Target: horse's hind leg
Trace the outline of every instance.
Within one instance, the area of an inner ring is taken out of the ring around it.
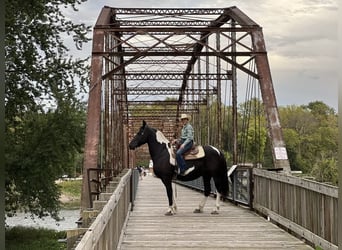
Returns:
[[[176,213],[175,205],[174,200],[172,186],[171,178],[170,180],[166,179],[162,179],[162,181],[165,186],[167,193],[169,205],[169,207],[165,215],[172,215]]]
[[[201,200],[199,204],[199,208],[197,208],[192,212],[197,213],[203,213],[203,210],[205,205],[208,198],[208,196],[204,196],[202,200]]]
[[[207,200],[209,195],[210,195],[211,189],[210,182],[210,178],[207,178],[203,177],[204,187],[204,197],[199,204],[199,208],[196,209],[192,212],[197,213],[202,213]]]
[[[220,201],[221,195],[218,191],[216,194],[216,201],[215,206],[211,213],[212,214],[219,214],[219,211],[218,213],[220,206]]]

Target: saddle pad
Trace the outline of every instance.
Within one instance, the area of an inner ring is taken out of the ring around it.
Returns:
[[[185,160],[192,160],[202,158],[205,156],[204,150],[202,146],[200,145],[197,146],[198,150],[198,153],[196,154],[186,154],[184,157]]]

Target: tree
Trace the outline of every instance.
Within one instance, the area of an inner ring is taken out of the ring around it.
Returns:
[[[56,218],[59,207],[58,199],[59,191],[55,183],[55,179],[72,165],[83,146],[84,128],[84,107],[79,100],[79,96],[83,92],[88,81],[88,59],[76,59],[68,55],[68,50],[63,41],[63,37],[72,37],[77,47],[81,48],[83,43],[89,41],[87,34],[91,28],[81,24],[76,24],[66,19],[60,8],[70,7],[77,12],[76,6],[87,0],[28,1],[20,0],[6,0],[5,29],[6,27],[5,48],[6,61],[5,66],[5,108],[6,140],[5,144],[6,176],[6,210],[7,214],[13,213],[19,207],[39,216],[51,215]]]
[[[59,199],[60,193],[58,187],[55,183],[56,179],[66,173],[70,173],[75,166],[78,154],[80,153],[84,143],[85,119],[85,112],[81,110],[77,111],[72,106],[47,112],[48,113],[26,112],[23,120],[19,121],[20,125],[15,128],[10,130],[8,138],[10,141],[6,144],[12,148],[6,150],[6,210],[8,215],[13,214],[19,208],[26,212],[30,212],[41,217],[49,214],[56,218],[58,217],[59,203]]]
[[[318,181],[330,182],[336,184],[336,176],[337,172],[333,173],[337,168],[338,129],[337,120],[337,116],[332,108],[321,102],[315,101],[316,102],[311,102],[307,105],[297,106],[280,107],[280,116],[290,163],[292,170],[301,170],[306,174],[312,174]]]

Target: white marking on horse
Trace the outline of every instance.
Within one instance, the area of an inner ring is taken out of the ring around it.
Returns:
[[[172,157],[172,153],[171,149],[170,142],[161,131],[157,130],[156,134],[156,138],[157,142],[159,142],[161,144],[165,143],[166,145],[167,151],[168,149],[170,159],[169,161],[171,165],[175,165],[176,164],[175,160],[176,159]]]
[[[216,148],[215,147],[210,145],[210,147],[212,147],[218,154],[219,155],[220,155],[220,151]]]

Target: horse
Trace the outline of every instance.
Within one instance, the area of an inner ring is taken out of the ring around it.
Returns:
[[[205,204],[211,191],[211,186],[210,181],[213,178],[217,192],[215,206],[211,213],[214,214],[218,214],[221,196],[226,196],[228,191],[228,185],[227,164],[224,155],[215,147],[208,145],[203,146],[205,156],[202,158],[191,160],[186,160],[187,167],[188,166],[194,167],[194,170],[184,176],[176,174],[176,162],[172,152],[173,148],[169,140],[164,135],[162,132],[151,127],[150,128],[144,120],[143,124],[138,132],[129,144],[129,148],[133,150],[146,143],[148,144],[149,151],[153,164],[153,170],[156,177],[160,178],[166,189],[169,206],[165,215],[173,215],[176,213],[177,209],[176,201],[173,193],[172,182],[175,175],[178,180],[185,181],[190,181],[202,177],[204,185],[204,198],[200,202],[198,208],[194,209],[194,213],[203,213]]]

